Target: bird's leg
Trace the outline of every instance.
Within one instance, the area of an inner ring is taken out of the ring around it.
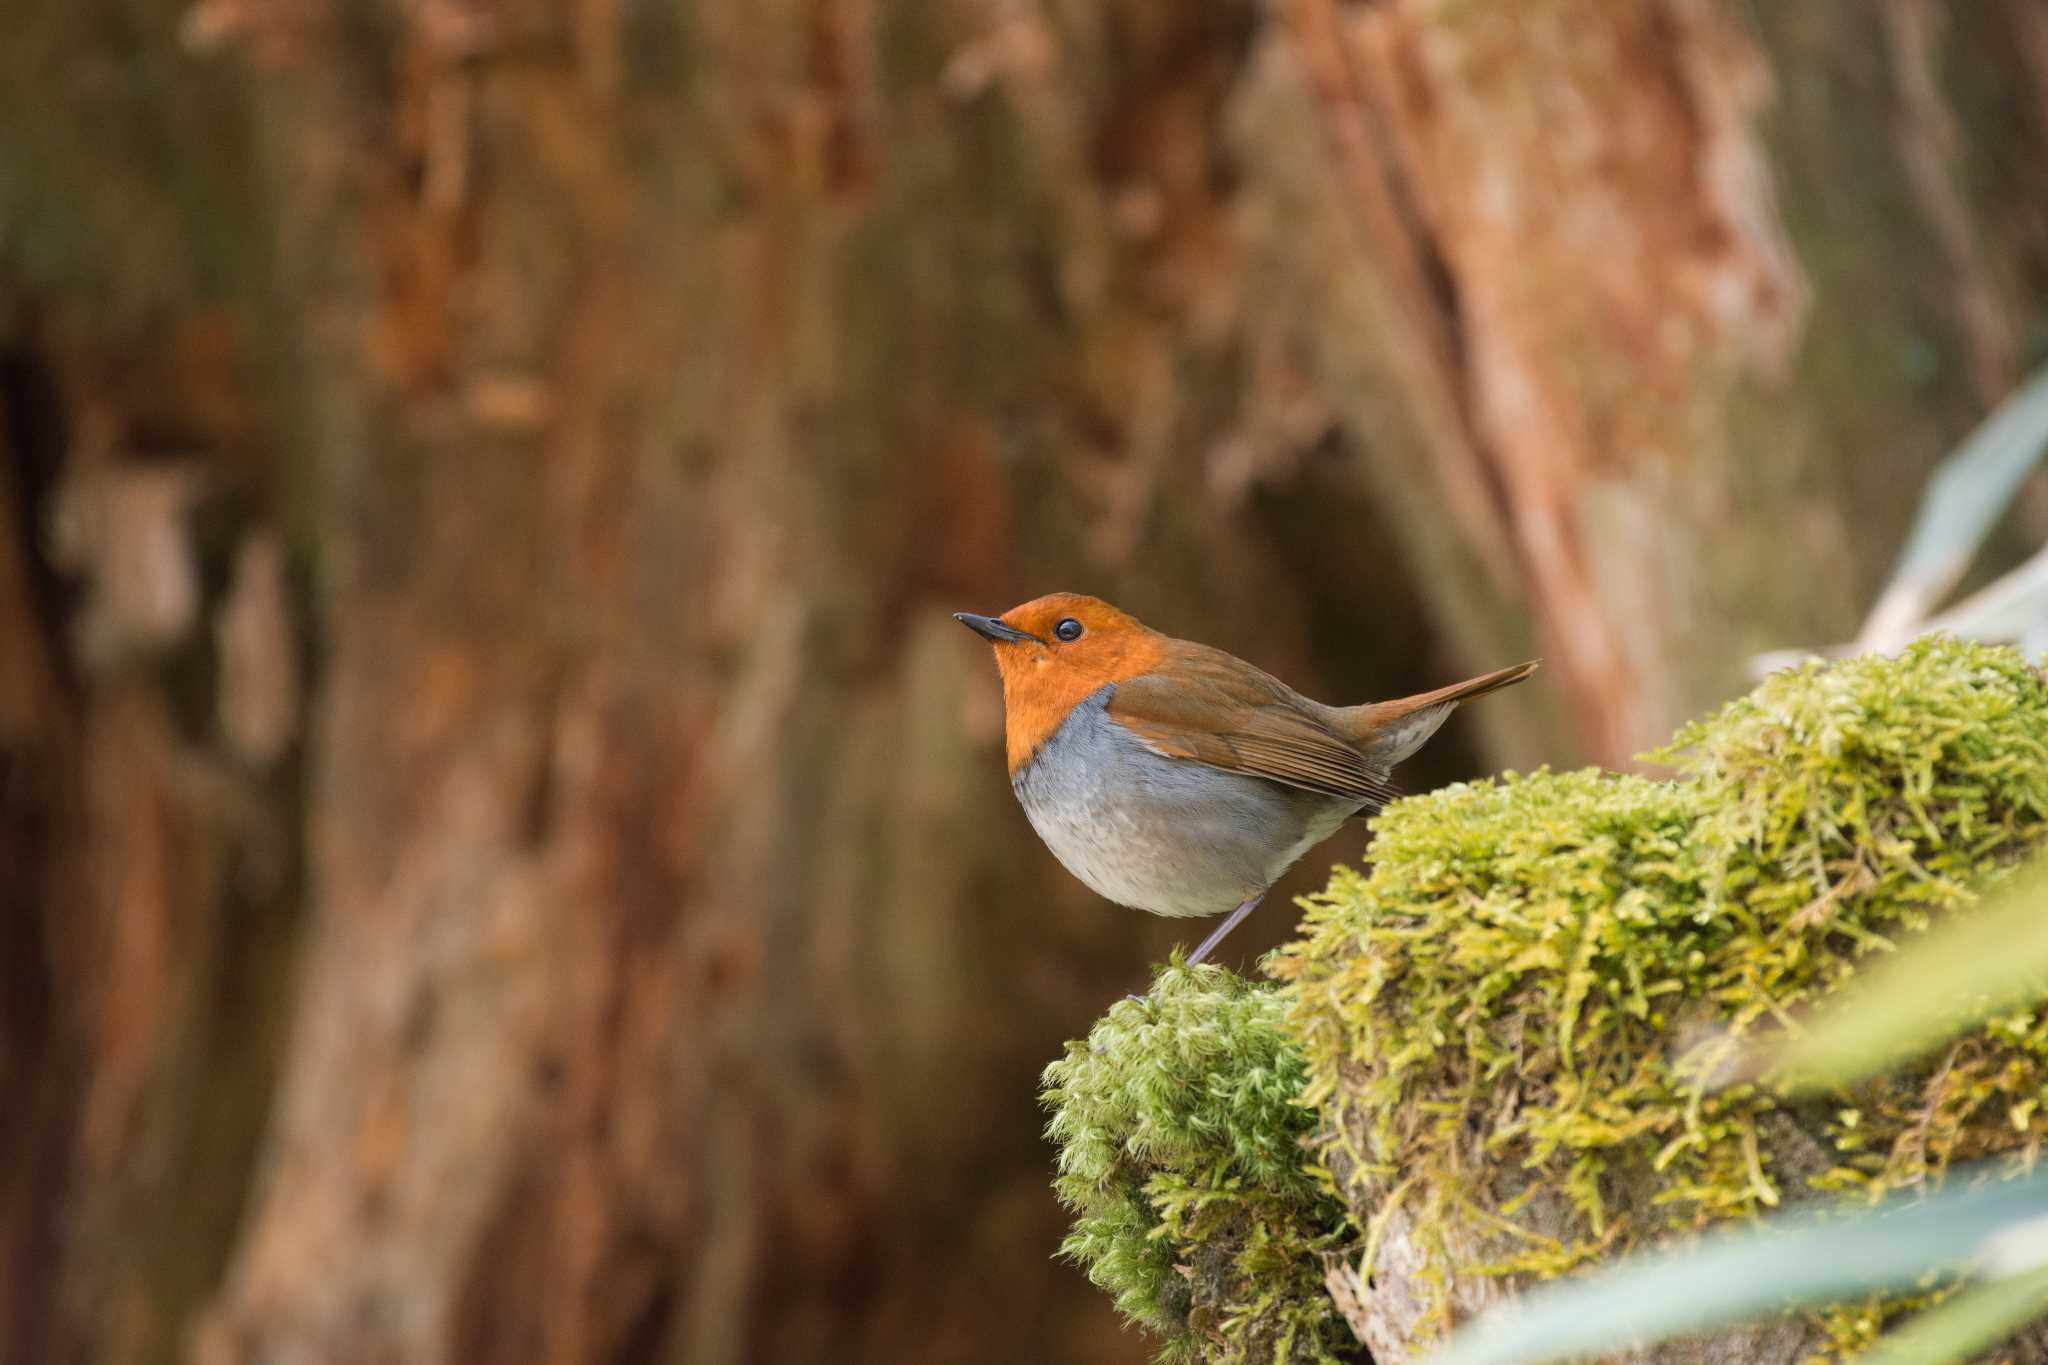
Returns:
[[[1262,890],[1252,895],[1239,905],[1184,961],[1184,965],[1190,967],[1200,964],[1221,943],[1225,936],[1255,909],[1261,902],[1267,891]],[[1125,999],[1142,1003],[1148,997],[1135,994],[1127,994]]]
[[[1262,890],[1245,899],[1185,960],[1185,965],[1193,966],[1203,962],[1228,934],[1260,904],[1267,891]]]

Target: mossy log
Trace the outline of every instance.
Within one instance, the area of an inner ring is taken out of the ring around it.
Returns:
[[[1369,874],[1341,870],[1268,969],[1285,984],[1262,990],[1207,969],[1169,968],[1149,1002],[1120,1005],[1048,1072],[1064,1199],[1082,1215],[1068,1247],[1129,1313],[1166,1332],[1169,1360],[1347,1360],[1364,1344],[1381,1365],[1412,1359],[1458,1321],[1525,1286],[1703,1226],[1827,1197],[1867,1198],[1939,1181],[1952,1161],[2034,1155],[2048,1129],[2048,1011],[1994,1019],[1917,1066],[1820,1100],[1794,1102],[1745,1059],[1881,954],[1976,898],[2048,832],[2048,682],[2012,651],[1935,640],[1894,659],[1866,658],[1786,672],[1677,737],[1658,757],[1678,770],[1673,781],[1598,772],[1516,774],[1403,800],[1380,817]],[[1633,1353],[1643,1362],[1784,1361],[1854,1353],[1919,1302],[1876,1298]],[[1297,1105],[1241,1102],[1299,1073]],[[1273,1171],[1272,1142],[1294,1137],[1297,1166]],[[2024,1342],[2016,1359],[2048,1359]]]

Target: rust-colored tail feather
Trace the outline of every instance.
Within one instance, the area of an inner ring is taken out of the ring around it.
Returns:
[[[1535,672],[1541,660],[1531,660],[1424,693],[1388,701],[1336,709],[1332,715],[1345,734],[1355,742],[1371,762],[1389,770],[1421,746],[1458,704],[1522,681]]]
[[[1463,702],[1520,682],[1536,672],[1541,660],[1531,660],[1428,692],[1379,704],[1382,709],[1393,708],[1396,714],[1404,714],[1441,702]]]

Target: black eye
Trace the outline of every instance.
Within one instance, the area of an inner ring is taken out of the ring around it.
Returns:
[[[1073,618],[1064,618],[1057,623],[1054,629],[1054,634],[1060,641],[1071,642],[1081,637],[1084,631],[1083,624]]]

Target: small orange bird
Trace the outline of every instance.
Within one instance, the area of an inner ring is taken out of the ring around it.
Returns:
[[[1352,817],[1377,811],[1393,796],[1390,771],[1425,742],[1459,703],[1523,680],[1538,667],[1534,660],[1420,695],[1349,707],[1323,706],[1227,652],[1160,634],[1102,600],[1062,592],[1035,599],[994,618],[959,612],[955,618],[993,643],[1005,699],[1008,765],[1012,786],[1034,829],[1067,869],[1109,900],[1169,917],[1231,914],[1186,960],[1203,961],[1301,856]]]

